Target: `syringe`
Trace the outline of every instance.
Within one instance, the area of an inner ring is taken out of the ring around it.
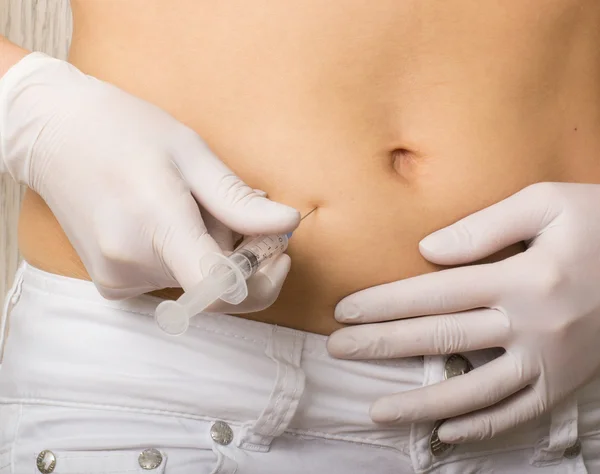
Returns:
[[[188,328],[190,319],[203,311],[214,302],[219,299],[232,304],[240,304],[248,295],[246,280],[271,261],[280,255],[287,249],[290,234],[265,235],[247,238],[231,255],[227,256],[217,253],[206,254],[200,261],[200,267],[203,278],[197,285],[186,292],[176,300],[167,300],[160,303],[155,312],[155,319],[159,327],[169,335],[182,335]],[[301,218],[304,219],[316,209],[314,209]]]

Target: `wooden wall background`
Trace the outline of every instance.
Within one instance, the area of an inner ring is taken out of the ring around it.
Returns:
[[[69,4],[69,0],[0,0],[0,34],[17,44],[29,50],[40,51],[62,59],[66,59],[72,30],[72,22]],[[17,230],[18,214],[23,191],[20,187],[13,183],[9,176],[0,176],[0,308],[3,307],[4,297],[10,286],[19,261],[17,242]]]

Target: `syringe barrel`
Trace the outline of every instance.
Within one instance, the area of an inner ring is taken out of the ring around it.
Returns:
[[[287,235],[283,234],[276,234],[272,235],[263,235],[246,238],[242,243],[229,258],[237,264],[246,279],[255,274],[258,270],[278,256],[282,254],[287,249],[289,240]]]
[[[281,254],[287,249],[288,239],[287,235],[259,235],[261,236],[250,237],[244,240],[240,246],[230,255],[227,258],[228,263],[236,275],[236,279],[235,283],[230,290],[221,295],[221,299],[226,302],[233,304],[238,304],[246,298],[247,294],[247,286],[245,281],[253,275],[265,265]],[[207,265],[204,268],[208,269],[212,262],[208,261],[200,262]]]
[[[259,266],[258,260],[252,252],[242,249],[235,252],[229,256],[229,260],[236,265],[237,268],[243,273],[244,279],[248,279],[258,270]]]

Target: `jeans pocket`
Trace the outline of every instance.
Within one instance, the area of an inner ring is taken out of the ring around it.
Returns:
[[[220,452],[216,452],[216,459],[205,459],[201,461],[192,458],[186,463],[173,466],[173,469],[168,468],[167,463],[168,457],[165,451],[153,448],[143,450],[107,451],[61,451],[44,450],[36,454],[32,454],[29,466],[24,466],[17,471],[12,471],[12,450],[9,446],[0,450],[0,474],[32,473],[53,474],[128,474],[137,473],[154,474],[187,473],[234,474],[237,468],[224,456]]]
[[[177,450],[161,448],[147,448],[138,450],[73,451],[54,449],[45,449],[38,452],[33,452],[28,456],[17,461],[15,473],[70,474],[193,474],[235,474],[236,466],[220,452],[211,450]],[[4,469],[0,466],[0,474],[14,474],[10,471],[9,452],[4,463]],[[3,457],[0,453],[0,463]]]
[[[31,454],[29,463],[24,460],[18,464],[29,464],[18,470],[23,473],[62,474],[124,474],[141,473],[164,474],[167,463],[167,456],[165,452],[154,448],[140,450],[80,451],[57,450],[47,449]]]
[[[11,469],[7,474],[163,474],[233,474],[236,469],[236,463],[218,448],[210,436],[211,422],[159,415],[136,413],[126,411],[100,410],[44,405],[12,405],[18,408],[18,429],[10,431],[5,438],[4,446],[12,446]]]

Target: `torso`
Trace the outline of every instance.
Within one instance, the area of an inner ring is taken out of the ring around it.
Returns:
[[[502,2],[410,0],[367,0],[280,2],[230,0],[226,2],[134,0],[72,0],[75,30],[69,60],[80,69],[158,105],[195,130],[206,140],[214,152],[252,186],[267,191],[271,198],[305,211],[319,207],[298,229],[291,240],[292,271],[278,301],[268,310],[244,317],[325,334],[334,330],[333,307],[342,297],[363,288],[437,269],[418,254],[418,241],[427,234],[537,181],[600,182],[600,4],[597,0],[546,0],[542,2]],[[79,278],[90,278],[51,213],[39,197],[30,192],[23,204],[19,242],[24,258],[44,270]],[[160,295],[177,298],[179,290],[165,290]]]

